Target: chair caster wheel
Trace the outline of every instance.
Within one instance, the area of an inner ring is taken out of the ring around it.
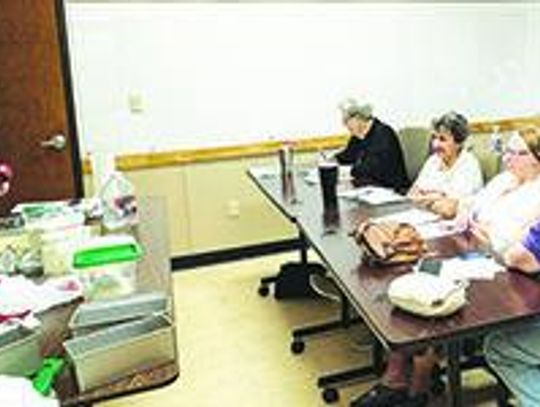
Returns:
[[[258,289],[258,294],[263,297],[266,297],[269,293],[269,287],[266,285],[260,285]]]
[[[305,349],[305,345],[304,341],[295,339],[291,344],[291,352],[294,354],[298,354],[302,353]]]
[[[322,397],[325,402],[331,404],[329,403],[334,403],[338,401],[339,399],[339,393],[337,389],[333,388],[325,388],[322,392]]]

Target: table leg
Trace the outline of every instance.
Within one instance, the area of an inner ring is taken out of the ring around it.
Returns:
[[[341,290],[339,290],[341,307],[341,320],[343,324],[344,327],[348,327],[350,325],[351,319],[351,309],[350,304],[347,297],[345,295]]]
[[[459,341],[451,341],[448,345],[448,369],[447,376],[448,374],[449,392],[449,405],[453,407],[462,407],[462,394],[460,370],[460,345]]]
[[[308,262],[307,249],[308,251],[308,243],[305,235],[300,229],[299,231],[300,251],[300,260],[301,264],[306,265]]]

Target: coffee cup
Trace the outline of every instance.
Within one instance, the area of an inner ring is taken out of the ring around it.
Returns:
[[[321,188],[323,201],[323,206],[325,211],[330,210],[334,210],[338,207],[337,190],[337,186],[339,170],[338,164],[334,162],[323,162],[318,164],[318,169]]]

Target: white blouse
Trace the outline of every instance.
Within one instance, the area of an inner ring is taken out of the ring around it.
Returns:
[[[512,244],[520,240],[527,229],[536,219],[540,218],[540,176],[519,185],[516,176],[506,171],[493,178],[477,195],[469,212],[469,217],[485,226],[493,248],[499,252],[503,252]]]
[[[437,154],[433,154],[427,159],[414,183],[413,188],[418,188],[423,190],[441,192],[449,197],[461,200],[461,199],[472,195],[478,191],[483,185],[483,179],[481,170],[477,158],[469,151],[463,150],[458,157],[452,166],[448,168],[443,164],[442,160]]]

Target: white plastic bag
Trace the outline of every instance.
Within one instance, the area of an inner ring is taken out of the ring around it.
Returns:
[[[453,281],[448,279],[422,272],[412,272],[400,276],[394,279],[390,284],[388,288],[388,298],[392,304],[404,310],[417,315],[428,317],[441,317],[449,315],[457,311],[466,304],[466,290],[467,284],[462,281]]]
[[[102,203],[103,219],[103,223],[106,229],[111,230],[115,230],[134,225],[138,223],[137,206],[134,186],[124,177],[122,173],[115,171],[109,177],[100,190],[99,195]]]

